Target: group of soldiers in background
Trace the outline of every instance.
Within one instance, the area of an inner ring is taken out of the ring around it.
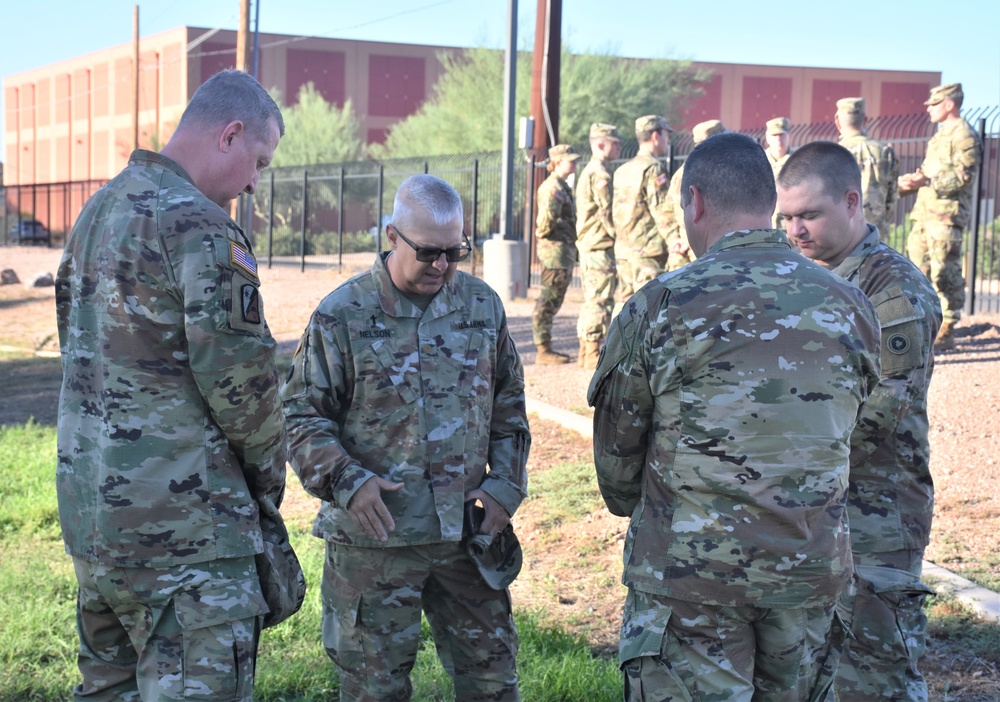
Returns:
[[[537,349],[537,364],[568,364],[569,357],[551,349],[551,322],[561,306],[570,283],[575,262],[579,262],[584,298],[578,322],[579,366],[594,369],[617,300],[622,304],[641,286],[665,271],[676,270],[694,259],[687,242],[679,198],[683,165],[671,176],[662,158],[668,153],[672,128],[661,115],[647,115],[635,120],[638,154],[611,173],[611,163],[620,153],[621,139],[615,126],[596,122],[590,129],[591,159],[578,178],[575,195],[568,181],[580,157],[570,145],[559,144],[549,149],[548,177],[538,190],[537,255],[542,265],[541,290],[533,316],[533,336]],[[928,144],[926,157],[915,173],[899,176],[899,162],[892,147],[866,135],[864,97],[849,97],[837,100],[834,121],[840,134],[839,143],[853,154],[861,170],[865,218],[887,241],[899,196],[918,193],[906,246],[909,257],[931,279],[944,310],[944,320],[934,347],[941,352],[954,347],[954,329],[965,300],[961,255],[962,231],[969,222],[974,178],[983,153],[980,137],[960,113],[963,97],[961,83],[935,87],[925,104],[932,122],[942,126]],[[766,122],[765,151],[775,179],[790,156],[790,119],[778,116]],[[697,124],[692,130],[694,145],[727,129],[717,118]],[[773,226],[783,229],[780,212],[774,212]]]

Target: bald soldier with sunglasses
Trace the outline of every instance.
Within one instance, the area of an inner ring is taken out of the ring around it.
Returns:
[[[379,254],[370,270],[345,282],[320,303],[304,333],[282,392],[292,465],[306,490],[323,501],[313,533],[327,541],[323,581],[323,642],[340,675],[340,700],[408,700],[412,691],[409,676],[418,651],[421,611],[425,612],[445,668],[453,678],[456,700],[519,700],[515,660],[517,641],[507,589],[491,589],[462,545],[465,503],[478,502],[486,511],[478,533],[496,535],[506,528],[526,493],[526,464],[530,440],[525,408],[523,371],[499,297],[484,282],[456,268],[472,250],[463,231],[463,203],[451,185],[431,175],[418,175],[405,180],[396,194],[392,222],[385,230],[393,250]]]

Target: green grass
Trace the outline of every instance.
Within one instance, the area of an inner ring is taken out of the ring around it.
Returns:
[[[65,554],[59,533],[54,489],[55,455],[55,429],[31,423],[0,428],[0,623],[0,702],[45,702],[67,699],[78,678],[75,661],[77,642],[75,623],[76,583],[70,558]],[[323,560],[323,543],[303,529],[293,529],[291,536],[310,585],[301,613],[263,634],[258,662],[255,698],[266,701],[318,701],[336,698],[337,676],[321,645],[319,583]],[[541,702],[610,701],[621,699],[621,678],[615,661],[594,656],[584,639],[541,624],[542,617],[531,612],[515,613],[521,641],[518,659],[522,698]],[[414,701],[451,700],[451,682],[438,661],[428,627],[424,621],[422,644],[413,676]],[[569,475],[582,473],[580,467],[570,467]]]
[[[576,521],[586,516],[603,505],[596,479],[593,465],[589,463],[565,463],[554,466],[531,476],[529,500],[544,499],[546,518],[539,524],[543,527],[552,527],[564,523]]]

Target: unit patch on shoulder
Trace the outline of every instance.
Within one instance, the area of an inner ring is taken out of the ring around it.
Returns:
[[[261,323],[260,295],[257,287],[251,284],[243,284],[241,291],[243,320],[248,323],[257,325]]]
[[[906,335],[900,333],[896,333],[891,335],[887,341],[887,346],[890,351],[897,354],[903,354],[910,348],[910,341]]]
[[[231,262],[256,278],[258,277],[257,263],[255,259],[248,249],[236,242],[230,241],[231,257]]]

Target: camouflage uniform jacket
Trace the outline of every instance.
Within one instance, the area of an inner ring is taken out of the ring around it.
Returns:
[[[861,132],[841,136],[839,143],[850,151],[858,163],[861,171],[863,207],[866,221],[880,228],[888,225],[888,221],[893,217],[898,197],[897,179],[899,174],[898,160],[892,147],[870,138]]]
[[[925,158],[921,166],[921,172],[931,180],[930,184],[920,188],[911,215],[912,219],[926,223],[937,222],[962,229],[969,223],[976,174],[981,162],[983,148],[979,135],[966,120],[962,119],[949,126],[942,126],[932,137],[928,143]]]
[[[617,168],[613,180],[613,217],[616,233],[615,253],[618,259],[664,257],[668,254],[667,241],[675,229],[675,225],[672,202],[668,192],[670,178],[664,163],[651,154],[641,153]]]
[[[545,268],[556,269],[572,269],[576,261],[576,205],[572,191],[566,181],[551,173],[539,188],[537,194],[538,212],[536,220],[537,257]]]
[[[927,414],[927,394],[933,368],[932,345],[941,323],[941,303],[929,280],[904,256],[880,241],[877,229],[871,228],[868,235],[834,271],[861,288],[876,308],[882,332],[881,379],[860,416],[858,425],[853,433],[848,508],[853,550],[865,553],[923,549],[928,543],[933,507],[933,484],[929,468],[929,424]]]
[[[56,287],[57,316],[64,378],[59,405],[57,489],[66,552],[89,561],[129,567],[158,567],[253,555],[263,550],[256,499],[266,494],[279,501],[285,478],[284,432],[274,363],[276,346],[263,317],[256,266],[249,241],[224,210],[207,199],[178,165],[161,154],[134,151],[128,166],[89,200],[75,224],[60,265]]]
[[[878,380],[879,330],[874,308],[860,290],[791,250],[783,233],[772,230],[730,232],[695,261],[642,287],[613,322],[587,397],[594,410],[594,445],[598,484],[611,513],[632,517],[625,542],[623,583],[635,589],[689,601],[724,606],[807,607],[829,602],[847,584],[852,568],[846,509],[851,434],[860,409]]]
[[[362,547],[408,546],[461,540],[465,494],[481,487],[513,515],[527,491],[526,464],[530,441],[526,415],[522,364],[508,330],[501,299],[482,281],[461,271],[437,293],[424,312],[399,292],[390,279],[383,252],[369,271],[348,280],[321,301],[304,333],[286,383],[282,387],[292,466],[308,492],[323,500],[313,534],[335,542]],[[360,485],[374,475],[406,485],[400,492],[381,492],[396,525],[385,543],[369,538],[352,520],[345,508]]]
[[[612,248],[615,243],[615,231],[612,216],[613,193],[612,178],[606,163],[598,158],[592,158],[580,173],[576,187],[577,231],[576,246],[581,253]]]
[[[773,158],[771,151],[765,147],[764,150],[765,154],[772,169],[773,175],[776,181],[779,173],[784,164],[786,163],[792,152],[792,148],[783,156],[777,159]]]

